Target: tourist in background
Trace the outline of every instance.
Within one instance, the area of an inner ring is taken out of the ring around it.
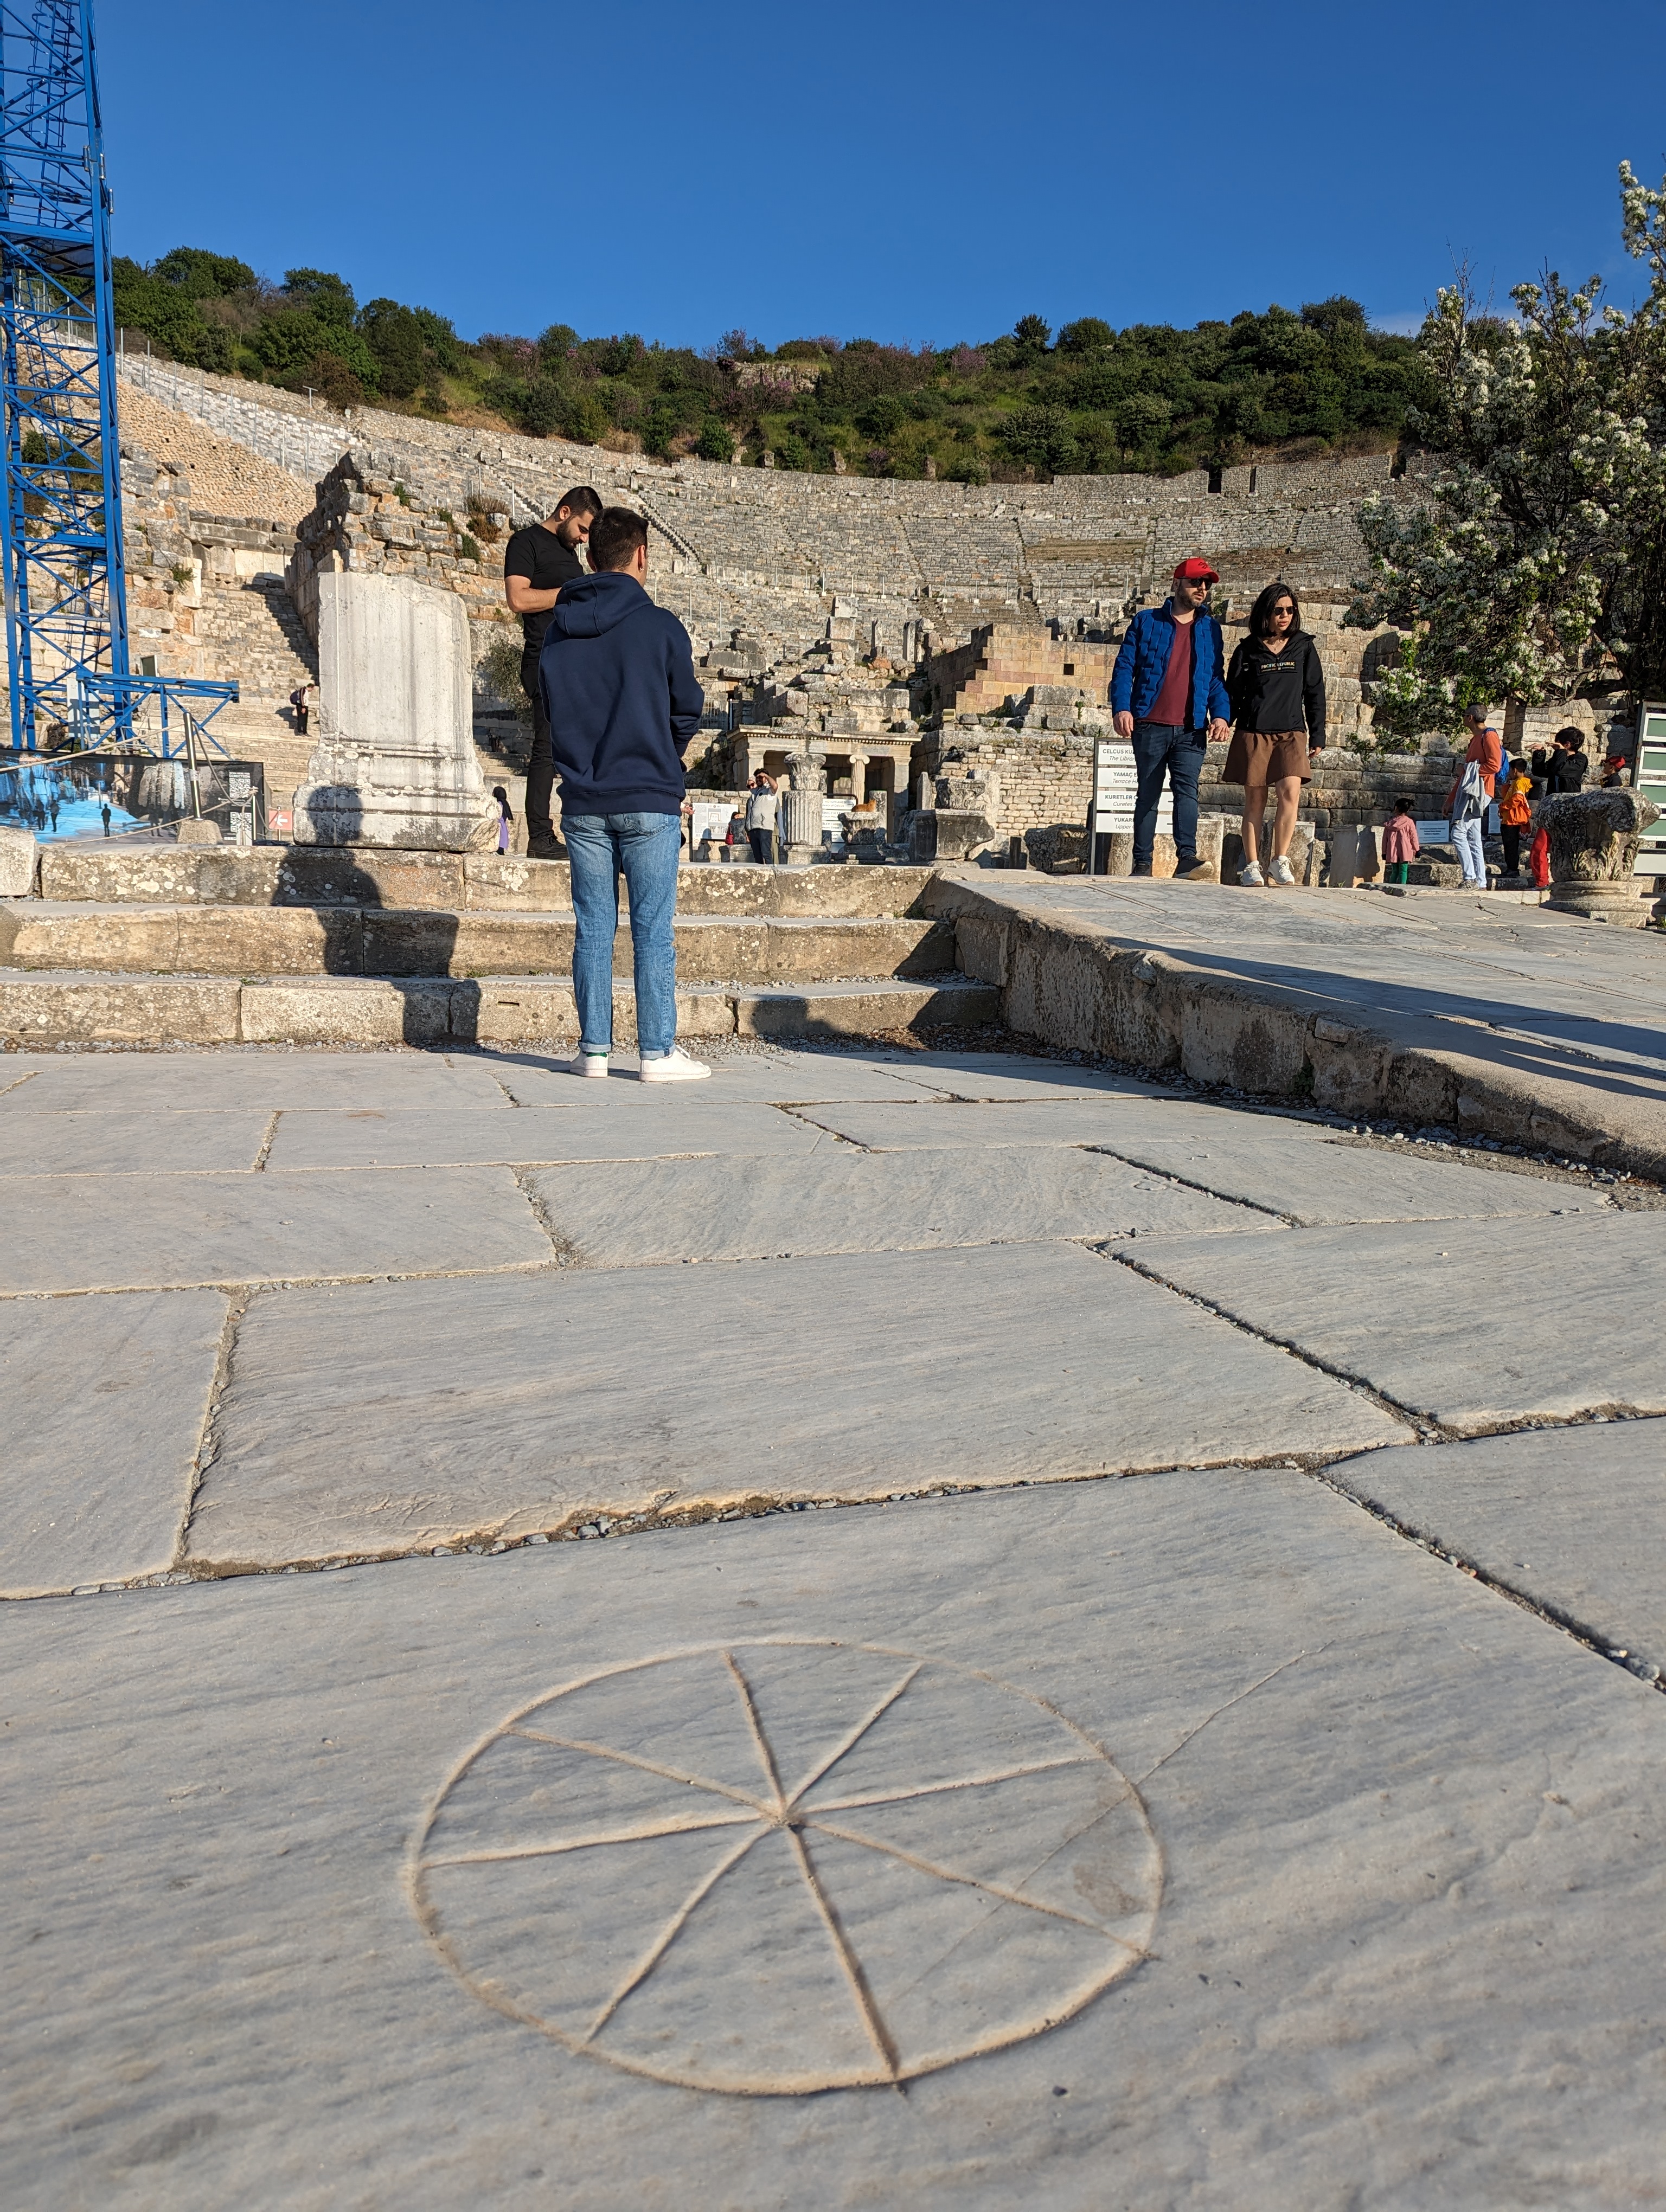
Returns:
[[[1464,889],[1486,890],[1487,881],[1483,842],[1485,818],[1493,799],[1496,778],[1502,761],[1502,744],[1498,732],[1487,725],[1485,708],[1473,703],[1464,710],[1464,722],[1470,734],[1462,767],[1448,795],[1448,809]]]
[[[745,828],[755,862],[771,865],[775,858],[775,841],[778,802],[775,781],[761,768],[752,775],[746,804]]]
[[[1137,775],[1133,838],[1133,875],[1152,876],[1157,820],[1165,774],[1170,788],[1177,876],[1192,881],[1214,880],[1214,870],[1199,861],[1196,848],[1199,780],[1208,740],[1227,736],[1229,707],[1224,679],[1224,643],[1219,624],[1207,611],[1207,592],[1219,576],[1206,560],[1194,556],[1181,562],[1173,573],[1171,593],[1162,608],[1143,610],[1134,617],[1119,650],[1110,686],[1114,728],[1120,738],[1132,740]]]
[[[569,1065],[578,1075],[605,1077],[612,1043],[614,949],[621,871],[628,886],[641,1079],[645,1082],[685,1081],[706,1077],[710,1070],[677,1047],[674,915],[686,787],[682,750],[697,728],[705,701],[695,675],[689,634],[677,617],[658,607],[647,593],[648,525],[634,510],[604,508],[588,528],[593,573],[563,587],[546,627],[539,679],[562,796],[575,925],[572,975],[581,1028],[580,1048]]]
[[[1523,761],[1514,762],[1499,785],[1499,805],[1504,851],[1504,873],[1510,878],[1520,873],[1520,852],[1522,835],[1531,821],[1532,779]]]
[[[1610,753],[1605,757],[1602,765],[1600,785],[1602,788],[1614,788],[1625,786],[1627,763],[1625,755],[1618,753]]]
[[[1302,784],[1310,781],[1310,759],[1325,747],[1327,698],[1316,641],[1300,627],[1299,599],[1292,588],[1276,581],[1262,591],[1251,611],[1248,635],[1236,649],[1225,680],[1235,729],[1222,781],[1244,787],[1240,884],[1293,887],[1296,879],[1288,858],[1296,825]],[[1269,861],[1265,876],[1260,865],[1259,843],[1269,783],[1276,793],[1276,809]]]
[[[1582,790],[1590,771],[1590,760],[1584,750],[1585,734],[1575,726],[1568,726],[1557,732],[1554,744],[1558,750],[1554,790],[1560,793],[1572,793]]]
[[[554,773],[550,736],[539,678],[539,657],[544,638],[562,587],[586,574],[577,549],[587,542],[593,518],[603,510],[599,494],[587,485],[569,490],[547,521],[522,528],[509,537],[504,559],[505,594],[509,609],[522,620],[521,683],[533,707],[534,736],[527,772],[526,808],[528,857],[544,859],[559,857],[550,810]]]
[[[1409,863],[1417,858],[1420,848],[1420,836],[1412,812],[1412,800],[1408,795],[1396,798],[1394,811],[1384,829],[1383,848],[1385,882],[1402,885],[1408,884]]]

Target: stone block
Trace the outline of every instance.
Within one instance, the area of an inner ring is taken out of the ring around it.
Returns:
[[[430,1046],[450,1041],[453,984],[445,978],[412,978],[400,982],[380,978],[321,978],[246,985],[241,989],[240,1033],[245,1042],[321,1045],[404,1044]]]
[[[484,845],[498,812],[485,788],[472,739],[471,654],[466,612],[459,596],[402,578],[338,571],[319,575],[319,734],[306,782],[295,794],[295,836],[301,844],[387,846],[458,852]]]
[[[24,1045],[120,1043],[147,1046],[162,1043],[214,1044],[238,1039],[240,986],[234,979],[165,978],[85,973],[0,976],[0,1039]]]
[[[27,897],[35,890],[38,848],[33,832],[15,825],[0,823],[0,897]]]
[[[1368,825],[1335,830],[1329,839],[1328,881],[1331,887],[1346,888],[1359,884],[1380,881],[1383,872],[1379,832]]]
[[[324,848],[301,845],[283,853],[271,899],[273,905],[412,909],[459,909],[465,897],[465,863],[460,854],[421,852],[396,852],[370,848]]]

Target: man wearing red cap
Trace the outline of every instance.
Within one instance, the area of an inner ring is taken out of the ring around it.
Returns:
[[[1171,788],[1177,875],[1193,880],[1213,880],[1213,872],[1197,860],[1198,784],[1207,741],[1227,738],[1231,706],[1225,684],[1224,641],[1219,625],[1207,609],[1208,589],[1219,579],[1206,560],[1195,556],[1182,561],[1174,572],[1170,597],[1161,608],[1142,610],[1130,624],[1118,653],[1110,689],[1115,730],[1121,738],[1132,739],[1138,778],[1134,831],[1133,873],[1148,877],[1152,873],[1157,817],[1165,773]]]

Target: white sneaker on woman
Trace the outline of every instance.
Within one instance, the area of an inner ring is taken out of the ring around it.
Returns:
[[[609,1072],[609,1056],[605,1054],[589,1053],[581,1050],[567,1062],[570,1073],[587,1078],[607,1078]]]
[[[1288,858],[1285,856],[1275,856],[1270,863],[1270,883],[1280,887],[1295,887],[1297,881]]]
[[[710,1076],[710,1066],[693,1059],[678,1046],[674,1045],[666,1054],[642,1057],[640,1065],[640,1079],[644,1082],[678,1082],[702,1079]]]
[[[1264,887],[1265,879],[1258,862],[1251,861],[1242,867],[1238,873],[1238,883],[1245,887]]]

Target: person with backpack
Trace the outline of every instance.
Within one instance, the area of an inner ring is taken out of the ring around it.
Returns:
[[[1463,889],[1487,890],[1487,880],[1482,841],[1485,818],[1493,798],[1495,780],[1502,761],[1502,744],[1498,732],[1487,725],[1485,708],[1474,703],[1464,709],[1464,721],[1471,735],[1462,766],[1448,795],[1448,811],[1452,823],[1452,838],[1462,873]]]
[[[1296,879],[1287,856],[1296,827],[1302,784],[1310,781],[1310,759],[1325,747],[1326,691],[1316,641],[1300,627],[1299,599],[1292,588],[1277,580],[1261,592],[1250,612],[1249,634],[1235,650],[1225,679],[1235,727],[1221,780],[1244,787],[1240,884],[1294,887]],[[1269,781],[1277,793],[1273,848],[1264,876],[1257,848]]]

